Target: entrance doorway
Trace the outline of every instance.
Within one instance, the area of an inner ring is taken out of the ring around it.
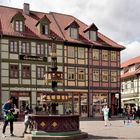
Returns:
[[[53,115],[58,114],[58,103],[52,103],[51,106],[51,112]]]
[[[19,97],[19,105],[20,113],[24,113],[24,112],[26,109],[27,105],[30,105],[30,101],[29,97]]]

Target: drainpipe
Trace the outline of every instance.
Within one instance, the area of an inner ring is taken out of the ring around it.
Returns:
[[[88,55],[88,117],[92,116],[90,115],[91,113],[90,112],[90,108],[92,104],[91,105],[90,98],[90,94],[91,96],[90,89],[91,91],[90,84],[90,68],[91,70],[90,64],[90,60],[92,57],[91,56],[93,55]],[[92,53],[93,45],[91,45],[91,47],[89,49],[88,54],[90,54],[90,49]],[[92,110],[93,110],[93,109],[92,108]],[[92,113],[93,113],[93,112],[92,111]]]
[[[1,41],[3,37],[1,33],[0,38],[0,110],[2,110],[2,94],[1,96],[2,92],[2,88],[1,77],[2,77],[1,72],[2,59],[1,58],[1,46],[2,48]],[[1,111],[1,113],[2,113],[2,112]]]

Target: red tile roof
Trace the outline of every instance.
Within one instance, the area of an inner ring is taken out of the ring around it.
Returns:
[[[132,76],[139,74],[140,74],[140,68],[138,68],[138,69],[132,72],[129,72],[129,71],[121,75],[121,78],[124,78]]]
[[[51,34],[55,35],[56,38],[61,41],[65,41],[77,43],[88,44],[92,44],[98,46],[106,46],[115,48],[124,49],[125,47],[121,45],[118,44],[102,34],[98,32],[98,38],[96,42],[87,39],[85,34],[84,32],[88,27],[87,25],[76,18],[70,15],[68,15],[57,13],[52,12],[48,13],[38,12],[32,11],[31,10],[29,15],[24,14],[23,10],[21,9],[13,8],[2,6],[0,6],[0,33],[4,35],[8,35],[13,36],[23,37],[28,38],[26,37],[32,38],[47,39],[51,39],[46,35],[44,35],[40,34],[36,26],[37,23],[46,15],[46,16],[50,22],[50,24]],[[13,30],[10,20],[11,22],[11,18],[19,12],[25,17],[25,32],[17,32]],[[67,34],[67,30],[64,29],[71,23],[75,21],[79,26],[79,39],[73,39]]]
[[[126,61],[121,64],[121,68],[123,68],[133,64],[140,63],[140,56],[137,56],[137,57],[130,59]]]
[[[126,78],[127,77],[134,76],[136,73],[136,71],[132,72],[127,72],[121,75],[121,78]]]

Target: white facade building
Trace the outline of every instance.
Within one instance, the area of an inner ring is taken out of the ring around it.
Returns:
[[[136,107],[140,105],[140,56],[133,58],[121,64],[121,95],[122,107],[129,105],[132,106],[136,106]]]

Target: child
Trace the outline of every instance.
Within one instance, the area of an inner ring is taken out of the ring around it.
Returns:
[[[30,125],[31,125],[30,118],[28,111],[25,111],[24,126],[25,124],[24,133],[22,134],[27,134],[28,133],[27,130]]]

